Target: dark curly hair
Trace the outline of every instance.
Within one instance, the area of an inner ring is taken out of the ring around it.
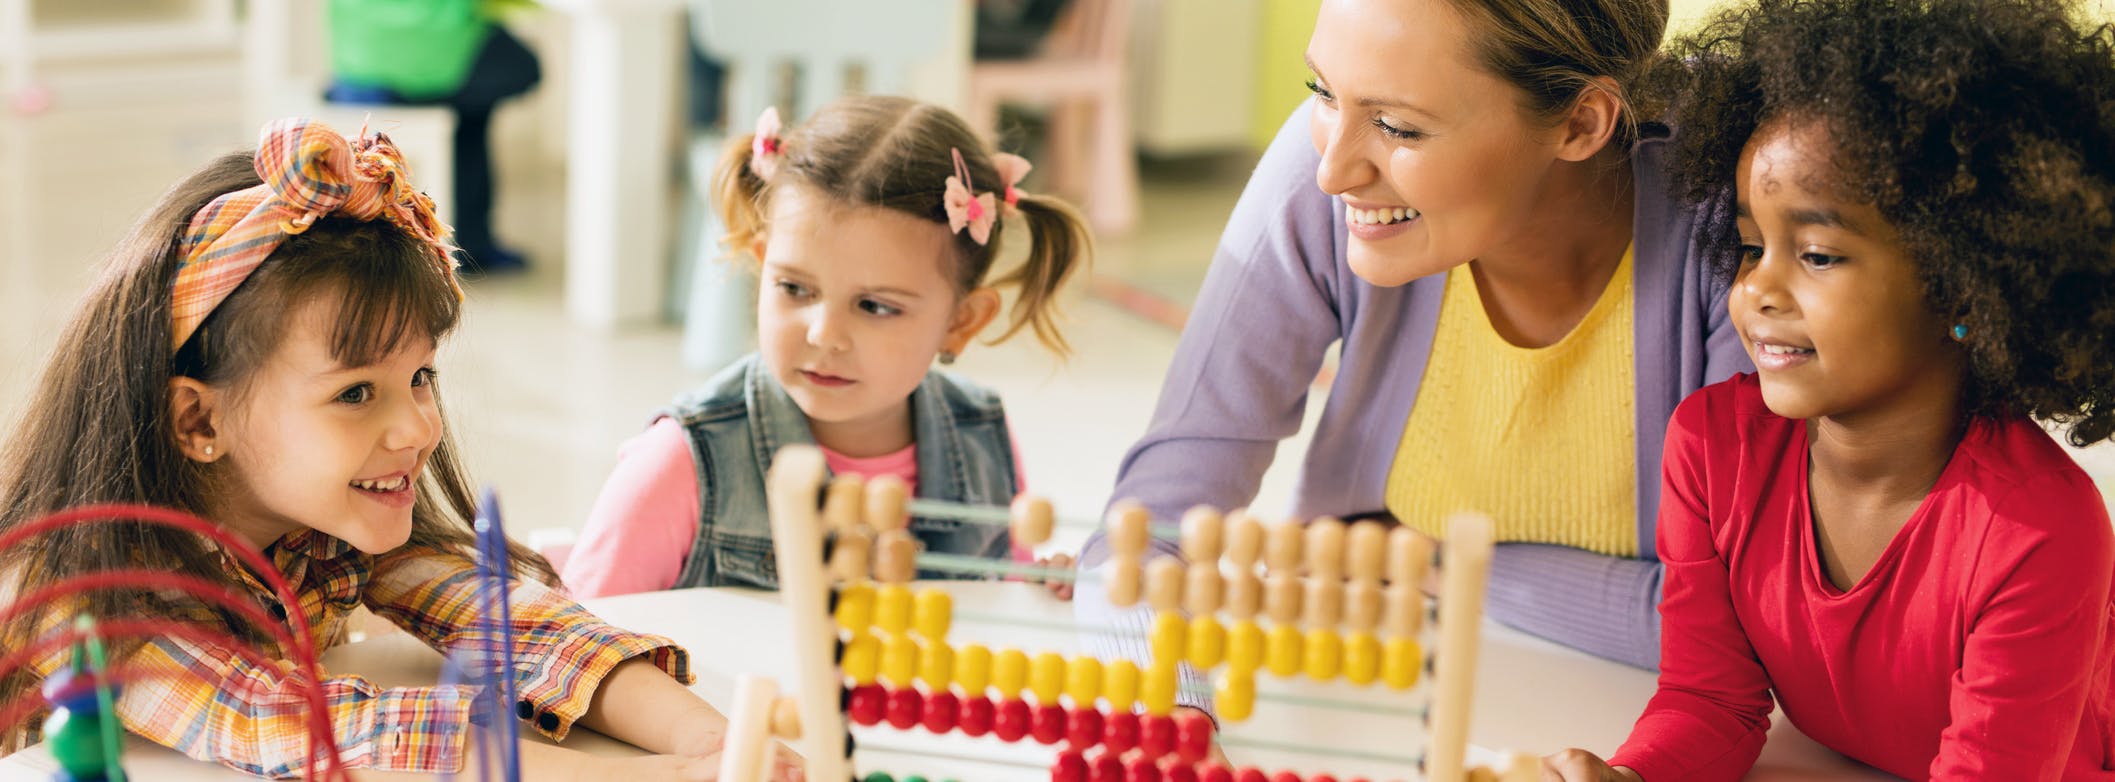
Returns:
[[[2082,447],[2115,435],[2115,89],[2115,37],[2107,25],[2085,30],[2070,17],[2070,3],[2047,0],[1744,0],[1677,41],[1646,84],[1670,105],[1675,137],[1670,171],[1678,197],[1697,204],[1722,203],[1729,196],[1739,155],[1760,124],[1777,119],[1819,123],[1833,141],[1834,190],[1842,198],[1876,205],[1918,262],[1928,304],[1967,326],[1968,381],[1964,394],[1970,414],[2022,413],[2069,426],[2069,441]],[[1704,237],[1729,275],[1737,238],[1729,209],[1713,209]]]

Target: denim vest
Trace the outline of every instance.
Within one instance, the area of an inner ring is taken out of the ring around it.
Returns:
[[[788,444],[815,444],[806,416],[756,355],[752,354],[719,373],[702,388],[684,394],[657,415],[676,419],[687,431],[699,484],[701,517],[697,536],[676,582],[676,588],[731,585],[777,588],[777,574],[767,509],[765,476],[776,450]],[[986,505],[1011,503],[1018,485],[1009,431],[998,395],[936,370],[929,372],[910,397],[917,462],[917,498]],[[927,551],[1005,559],[1010,553],[1010,534],[1005,526],[913,517],[909,528]],[[920,571],[919,578],[947,578],[948,574]]]

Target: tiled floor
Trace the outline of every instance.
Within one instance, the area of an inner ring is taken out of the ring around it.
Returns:
[[[604,334],[572,328],[560,315],[561,179],[557,165],[532,152],[503,159],[502,234],[529,252],[536,269],[525,276],[472,281],[470,316],[444,356],[444,385],[453,428],[479,479],[500,488],[516,533],[576,528],[593,500],[622,440],[640,430],[655,407],[705,378],[677,361],[678,330],[671,325]],[[172,106],[88,111],[63,109],[32,119],[0,119],[0,335],[0,415],[12,420],[63,318],[96,273],[99,258],[159,191],[215,151],[244,143],[253,131],[235,126],[233,101],[194,100]],[[1175,343],[1174,331],[1083,292],[1072,299],[1069,335],[1079,351],[1069,362],[1057,362],[1029,340],[970,351],[955,369],[1004,393],[1034,490],[1053,496],[1061,511],[1090,516],[1103,505],[1121,454],[1144,426]],[[1135,236],[1103,244],[1098,271],[1177,305],[1189,302],[1247,168],[1245,158],[1149,165],[1143,229]],[[1277,508],[1286,497],[1302,440],[1281,448],[1281,465],[1268,479],[1258,507]],[[2080,455],[2108,492],[2115,495],[2115,449],[2103,447]]]

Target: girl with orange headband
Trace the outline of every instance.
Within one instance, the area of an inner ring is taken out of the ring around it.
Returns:
[[[318,123],[285,119],[265,127],[258,151],[219,158],[169,191],[113,253],[106,272],[73,317],[0,459],[0,532],[61,509],[96,503],[156,504],[209,518],[264,550],[301,599],[283,606],[254,574],[196,536],[144,525],[83,527],[50,534],[42,545],[0,551],[0,602],[77,574],[143,566],[194,575],[256,597],[275,617],[299,609],[322,647],[343,640],[348,614],[362,604],[441,650],[459,644],[475,623],[471,486],[445,429],[434,365],[437,345],[458,322],[462,298],[450,257],[449,230],[410,183],[400,153],[379,133],[347,138]],[[519,717],[555,741],[580,724],[662,754],[630,759],[597,758],[536,742],[520,746],[531,778],[709,777],[727,721],[688,689],[688,655],[667,640],[612,628],[561,595],[548,563],[518,545],[509,552],[519,579],[511,585]],[[116,711],[127,729],[187,754],[260,776],[295,775],[307,757],[301,682],[209,644],[165,637],[120,650],[130,670],[151,674],[125,687]],[[463,768],[473,690],[456,686],[383,688],[355,675],[322,682],[342,755],[350,767],[433,773]],[[164,593],[114,591],[95,594],[78,608],[99,617],[149,614],[205,624],[255,641],[278,660],[289,658],[265,633],[228,613]],[[0,648],[17,648],[72,619],[45,609],[0,627]],[[0,702],[12,699],[63,664],[56,656],[0,683]],[[20,725],[0,727],[0,752],[35,737]]]

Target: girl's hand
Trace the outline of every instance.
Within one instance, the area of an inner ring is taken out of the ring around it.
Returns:
[[[1611,767],[1599,757],[1585,750],[1573,748],[1543,758],[1543,782],[1643,782],[1642,778],[1627,767]]]
[[[784,747],[774,744],[774,758],[772,766],[766,777],[774,782],[802,782],[805,778],[804,762],[801,757]]]
[[[1074,581],[1058,579],[1045,580],[1044,585],[1054,596],[1063,601],[1071,601],[1074,590]],[[1040,567],[1053,568],[1072,568],[1075,563],[1074,558],[1068,554],[1058,553],[1048,557],[1038,558],[1035,564]]]

